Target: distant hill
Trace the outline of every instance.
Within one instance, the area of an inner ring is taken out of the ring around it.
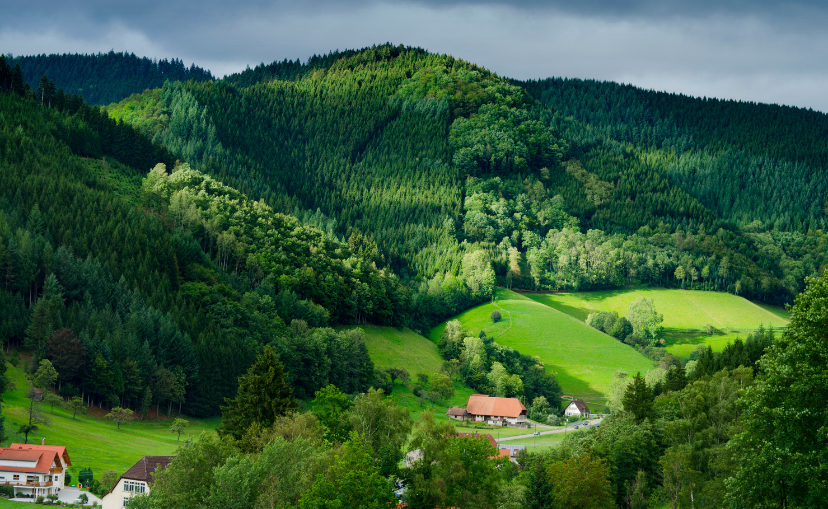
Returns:
[[[135,93],[161,87],[165,80],[176,81],[207,81],[215,79],[210,71],[203,69],[192,64],[187,68],[183,61],[176,58],[157,60],[137,56],[131,53],[109,51],[108,53],[88,54],[59,54],[24,56],[13,57],[8,63],[12,66],[20,64],[25,82],[35,90],[43,74],[54,81],[56,89],[62,89],[66,94],[79,94],[87,104],[104,105],[119,101]]]

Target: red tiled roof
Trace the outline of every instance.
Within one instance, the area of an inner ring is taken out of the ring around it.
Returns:
[[[52,467],[53,463],[59,460],[57,451],[51,451],[28,449],[24,449],[20,448],[4,448],[0,449],[0,460],[23,461],[30,462],[37,461],[35,467],[13,466],[0,466],[0,471],[35,473],[48,473]],[[12,444],[16,446],[21,444]]]
[[[474,438],[487,439],[492,446],[497,450],[497,445],[496,441],[493,436],[489,434],[471,433],[458,433],[455,435],[459,438]]]
[[[487,395],[476,394],[469,397],[466,409],[469,414],[475,415],[496,416],[516,418],[528,409],[516,398],[508,398],[490,397]]]
[[[31,449],[37,451],[55,451],[60,457],[64,458],[66,465],[71,466],[72,464],[65,446],[53,446],[47,445],[27,444],[11,443],[8,449]]]

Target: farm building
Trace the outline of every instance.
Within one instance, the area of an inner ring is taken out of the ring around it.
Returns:
[[[469,399],[465,410],[468,415],[464,418],[480,422],[486,422],[492,425],[497,425],[513,427],[527,427],[527,409],[517,398],[509,398],[489,397],[488,395],[474,394]]]

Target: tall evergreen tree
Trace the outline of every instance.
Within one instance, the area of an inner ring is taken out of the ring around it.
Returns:
[[[222,408],[223,422],[217,430],[220,435],[228,435],[240,440],[250,427],[258,424],[262,429],[272,425],[277,417],[285,414],[295,408],[292,388],[287,383],[284,368],[279,358],[271,348],[266,347],[258,357],[255,363],[239,380],[238,395],[232,399],[227,398]]]

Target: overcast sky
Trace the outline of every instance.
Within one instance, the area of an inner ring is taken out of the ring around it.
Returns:
[[[401,2],[338,0],[229,2],[225,0],[148,0],[124,2],[116,0],[45,0],[37,2],[10,2],[2,7],[0,22],[0,51],[17,55],[72,52],[127,51],[140,56],[176,58],[208,68],[219,76],[283,58],[306,60],[312,54],[389,42],[421,47],[481,64],[501,75],[520,79],[559,76],[619,81],[647,88],[688,94],[793,105],[828,112],[828,1],[814,0],[783,2],[764,0],[657,0],[446,1],[428,0]]]

